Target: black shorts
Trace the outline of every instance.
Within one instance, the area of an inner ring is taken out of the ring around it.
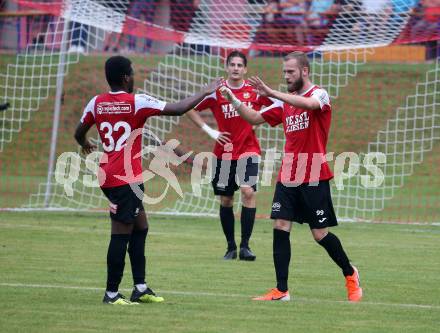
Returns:
[[[246,185],[251,186],[256,193],[257,189],[259,162],[259,156],[256,155],[238,160],[229,160],[213,159],[214,164],[212,169],[213,175],[212,185],[214,190],[214,195],[233,196],[234,192],[238,190],[240,186]]]
[[[109,204],[110,208],[110,215],[111,219],[124,223],[134,223],[135,219],[138,215],[140,211],[145,211],[142,202],[142,198],[140,199],[137,196],[130,186],[129,184],[116,187],[101,188],[103,192],[110,202]],[[140,183],[139,187],[142,192],[142,197],[144,192],[144,185]]]
[[[320,229],[337,225],[337,219],[334,210],[331,197],[329,181],[320,181],[317,186],[309,186],[309,184],[302,184],[296,187],[288,187],[279,182],[277,182],[272,204],[271,219],[281,219],[301,223],[308,223],[311,229]]]

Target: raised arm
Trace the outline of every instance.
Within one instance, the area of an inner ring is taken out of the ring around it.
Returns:
[[[220,87],[223,82],[223,78],[218,78],[212,82],[199,92],[178,102],[174,103],[167,103],[164,109],[161,113],[161,115],[174,116],[180,116],[192,109],[199,103],[201,102],[204,97],[210,94]]]
[[[254,77],[249,78],[249,82],[255,87],[260,95],[270,97],[277,99],[301,109],[314,110],[320,109],[320,105],[318,100],[314,98],[306,97],[285,93],[272,89],[268,86],[258,77],[254,76]]]
[[[260,113],[254,110],[243,103],[237,98],[229,88],[224,86],[220,88],[220,91],[225,98],[230,101],[233,107],[235,108],[242,118],[252,125],[257,125],[261,124],[265,122],[264,118],[262,117]]]

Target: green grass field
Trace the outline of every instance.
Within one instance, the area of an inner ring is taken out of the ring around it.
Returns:
[[[109,236],[109,225],[107,214],[52,213],[44,212],[20,213],[0,212],[0,332],[270,332],[440,332],[440,265],[440,225],[416,225],[345,223],[333,230],[341,239],[350,257],[360,270],[365,296],[363,302],[356,304],[346,303],[343,277],[322,248],[314,243],[307,226],[295,225],[291,236],[293,248],[290,270],[290,288],[293,301],[284,303],[255,303],[249,299],[274,286],[274,274],[272,260],[272,229],[269,220],[257,220],[251,246],[257,255],[256,262],[221,261],[226,246],[217,218],[186,218],[150,216],[150,233],[147,243],[147,278],[152,288],[167,299],[163,304],[146,304],[125,308],[106,306],[101,303],[105,284],[106,270],[105,259]],[[126,271],[121,287],[127,295],[131,286],[130,264],[127,257]]]

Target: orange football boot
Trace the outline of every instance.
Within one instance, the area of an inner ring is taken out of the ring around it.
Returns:
[[[266,294],[262,296],[253,298],[253,300],[260,301],[290,301],[290,296],[288,291],[284,292],[279,291],[277,288],[273,288]]]
[[[359,302],[362,298],[363,294],[363,290],[360,286],[360,280],[358,271],[356,267],[352,265],[354,272],[351,276],[347,276],[345,277],[346,281],[346,285],[347,291],[348,300],[352,302]]]

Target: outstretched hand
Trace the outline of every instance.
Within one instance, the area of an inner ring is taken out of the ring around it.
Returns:
[[[249,82],[250,82],[252,86],[256,88],[259,95],[264,96],[272,96],[273,90],[268,86],[257,76],[252,76],[254,77],[249,78]]]
[[[238,110],[242,103],[227,86],[223,86],[220,88],[220,92],[223,96],[225,98],[231,103],[234,108]]]
[[[225,98],[230,102],[232,102],[234,100],[235,96],[233,92],[227,87],[226,86],[222,86],[220,89],[220,92],[224,98]]]
[[[212,93],[221,87],[224,83],[224,79],[222,77],[218,77],[220,78],[217,78],[210,83],[205,86],[203,90],[208,95]]]

